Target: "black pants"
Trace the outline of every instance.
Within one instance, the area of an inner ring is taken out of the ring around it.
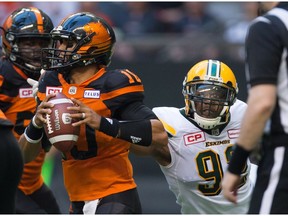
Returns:
[[[39,189],[30,195],[25,195],[22,191],[18,189],[17,191],[16,208],[16,213],[19,214],[61,214],[59,207],[53,194],[51,190],[44,184],[39,188]]]
[[[142,209],[140,201],[137,190],[136,188],[130,190],[115,194],[110,195],[101,199],[96,210],[95,214],[140,214],[142,213]],[[73,214],[83,214],[83,212],[84,202],[72,202],[71,206],[72,208],[70,213]]]
[[[15,213],[15,199],[17,187],[21,178],[23,170],[23,161],[19,146],[17,141],[13,135],[10,129],[0,128],[0,140],[1,138],[0,145],[0,214]]]
[[[257,178],[250,205],[249,214],[288,214],[288,202],[287,204],[288,196],[288,150],[286,146],[273,147],[271,146],[265,146],[264,152],[262,158],[259,163],[257,174]]]

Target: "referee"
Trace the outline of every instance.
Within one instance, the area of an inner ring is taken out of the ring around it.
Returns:
[[[288,60],[287,56],[288,42],[288,3],[276,2],[263,2],[259,3],[263,8],[271,9],[262,16],[257,17],[251,24],[248,33],[245,44],[246,52],[246,65],[247,79],[250,89],[247,103],[248,107],[244,116],[237,144],[222,183],[223,192],[226,198],[232,202],[237,203],[237,188],[241,171],[251,151],[255,149],[264,131],[265,126],[269,121],[268,128],[268,135],[269,139],[265,138],[262,143],[262,156],[259,163],[256,183],[250,204],[249,214],[277,214],[288,213],[288,116]]]
[[[0,109],[0,139],[1,137],[0,146],[0,214],[10,214],[15,213],[15,200],[17,187],[21,177],[23,169],[23,161],[18,142],[13,135],[11,130],[13,127],[12,123],[8,120],[6,118],[2,111]]]

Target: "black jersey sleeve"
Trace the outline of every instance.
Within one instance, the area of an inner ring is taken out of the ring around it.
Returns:
[[[102,90],[101,88],[101,93],[103,101],[106,105],[111,111],[111,116],[114,117],[122,118],[125,113],[125,117],[129,117],[128,116],[129,111],[124,111],[131,109],[132,104],[136,103],[137,104],[143,103],[144,95],[144,88],[139,77],[135,74],[128,70],[117,70],[113,71],[109,71],[106,78]],[[132,117],[128,119],[132,119],[134,117],[130,116]]]
[[[131,103],[119,110],[118,115],[119,116],[115,116],[117,119],[122,120],[133,120],[152,119],[157,119],[157,117],[152,110],[148,107],[142,102],[138,101]]]
[[[265,17],[257,17],[252,23],[249,29],[245,44],[246,54],[246,72],[247,82],[252,86],[260,84],[276,84],[277,80],[278,72],[283,50],[283,46],[281,41],[281,37],[277,28],[273,25],[271,25],[271,21]]]

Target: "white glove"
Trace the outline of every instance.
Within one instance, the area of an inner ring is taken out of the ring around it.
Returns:
[[[33,92],[33,94],[32,92],[34,98],[36,98],[38,90],[38,85],[39,85],[38,81],[35,80],[30,78],[26,78],[28,79],[26,80],[28,83],[29,84],[32,86]],[[41,74],[40,76],[45,73],[45,70],[43,69],[41,69],[40,74]]]

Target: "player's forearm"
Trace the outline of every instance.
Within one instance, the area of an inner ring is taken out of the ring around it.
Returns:
[[[152,145],[161,146],[166,146],[168,143],[168,136],[162,124],[159,120],[153,119],[154,120],[150,120],[152,128]]]
[[[141,146],[133,144],[132,143],[130,148],[131,152],[138,156],[152,156],[157,162],[158,163],[163,166],[166,166],[171,163],[171,155],[169,149],[167,145],[159,146],[153,146],[151,145],[147,147],[145,146]]]
[[[151,145],[147,146],[142,146],[133,144],[132,143],[130,148],[131,152],[139,156],[150,156],[154,154],[155,153],[155,149],[167,146],[168,144],[168,138],[167,133],[166,133],[162,124],[159,120],[153,119],[154,120],[150,120],[151,124],[152,134],[152,141]]]
[[[252,88],[249,94],[248,103],[247,101],[248,106],[242,122],[240,133],[237,143],[245,149],[249,151],[254,149],[257,145],[263,133],[266,123],[270,117],[274,108],[275,104],[276,96],[276,87],[273,85],[260,85]]]
[[[152,152],[151,146],[145,147],[147,146],[143,146],[132,144],[131,143],[130,150],[133,154],[134,154],[138,156],[151,156]]]
[[[41,146],[41,141],[40,141],[36,143],[31,143],[27,141],[24,134],[22,134],[18,142],[19,142],[20,148],[23,156],[24,162],[25,163],[31,162],[33,160],[37,157],[42,147]]]

